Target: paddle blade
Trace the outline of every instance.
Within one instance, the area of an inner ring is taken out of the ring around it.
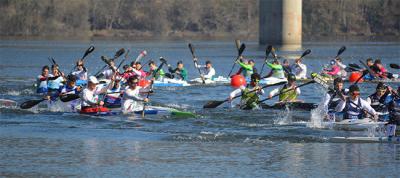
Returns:
[[[62,95],[60,96],[60,100],[63,102],[67,102],[78,99],[81,97],[77,94],[68,94],[66,95]]]
[[[310,49],[306,49],[308,50],[304,51],[300,58],[302,58],[307,55],[311,53],[311,50]]]
[[[127,58],[129,54],[130,51],[129,48],[125,54],[124,59],[128,59]]]
[[[241,45],[241,43],[239,39],[237,39],[236,38],[235,43],[237,50],[239,50]]]
[[[203,106],[203,108],[215,108],[222,104],[223,103],[227,101],[225,100],[223,101],[210,101]]]
[[[195,58],[194,49],[194,48],[190,42],[188,45],[188,46],[191,52],[193,58]]]
[[[80,59],[83,59],[89,54],[94,51],[95,47],[94,49],[94,46],[90,46],[85,52],[82,58]]]
[[[107,64],[109,66],[111,66],[110,61],[111,60],[104,56],[101,56],[101,60]]]
[[[114,56],[114,60],[115,59],[119,57],[125,53],[125,49],[124,48],[120,48],[122,49],[118,50]]]
[[[159,59],[162,63],[167,64],[166,58],[165,60],[163,57],[159,57],[161,58]]]
[[[270,46],[267,46],[266,51],[266,57],[267,59],[272,50],[272,45],[268,45]]]
[[[334,58],[336,58],[342,54],[346,49],[345,45],[344,47],[343,45],[339,50],[336,57]]]
[[[390,67],[394,69],[400,69],[400,66],[396,64],[390,64]]]
[[[361,69],[361,67],[357,64],[353,63],[351,63],[349,64],[348,65],[353,68]]]
[[[37,100],[31,100],[21,103],[20,108],[23,109],[29,109],[33,107],[41,102],[45,100],[46,99],[41,99]]]
[[[239,49],[238,54],[238,56],[241,56],[246,47],[246,45],[244,44],[242,44]]]

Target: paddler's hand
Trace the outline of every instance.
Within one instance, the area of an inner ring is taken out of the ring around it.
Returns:
[[[149,102],[149,100],[150,99],[146,98],[142,101],[147,102]]]
[[[83,87],[79,86],[75,89],[79,92],[80,92],[82,88]]]
[[[228,101],[231,102],[233,98],[232,97],[228,97]]]
[[[257,86],[256,85],[255,90],[260,91],[261,91],[261,87],[259,86]]]
[[[104,104],[103,100],[102,102],[101,100],[99,103],[99,106],[103,106]]]
[[[378,121],[379,117],[379,115],[375,114],[373,117],[374,122],[375,121]]]
[[[49,100],[50,100],[51,97],[48,95],[49,96],[45,96],[44,99]]]
[[[196,62],[197,62],[197,58],[193,58],[193,61]]]

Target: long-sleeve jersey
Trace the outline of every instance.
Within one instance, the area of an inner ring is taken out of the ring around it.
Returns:
[[[307,77],[307,66],[305,64],[299,63],[297,64],[293,64],[291,68],[292,68],[291,71],[295,74],[296,78],[301,79],[306,79]]]
[[[72,75],[76,76],[78,80],[87,80],[87,72],[86,68],[83,68],[83,70],[76,70],[71,73]]]
[[[86,88],[82,91],[81,96],[81,104],[83,107],[94,106],[98,104],[99,100],[99,94],[106,93],[108,89],[109,89],[113,86],[113,82],[110,82],[110,84],[105,86],[103,85],[97,85],[95,89],[93,91],[88,88]]]
[[[285,78],[284,71],[282,65],[278,64],[274,64],[269,62],[266,62],[267,65],[270,69],[271,67],[272,72],[271,70],[272,74],[272,77],[283,79]]]
[[[360,99],[360,103],[359,103],[360,105],[359,106],[360,108],[365,110],[372,114],[376,115],[377,114],[375,110],[367,103],[368,102],[362,99]],[[342,100],[336,107],[335,110],[337,112],[341,112],[345,109],[346,105],[347,102]],[[358,106],[354,105],[354,103],[358,104],[358,102],[359,98],[354,99],[356,100],[350,100],[354,102],[353,103],[349,103],[351,107],[355,108]]]
[[[204,79],[212,79],[213,77],[216,73],[214,68],[213,67],[207,68],[206,66],[198,65],[196,64],[198,63],[195,63],[195,67],[200,69],[203,75]]]
[[[141,87],[137,86],[133,89],[127,88],[124,93],[123,96],[122,107],[122,111],[125,113],[129,112],[138,111],[143,109],[143,105],[142,103],[144,100],[145,99],[141,97],[140,94]]]

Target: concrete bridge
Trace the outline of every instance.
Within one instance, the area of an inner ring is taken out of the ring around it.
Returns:
[[[260,0],[259,7],[260,18],[259,19],[259,43],[262,44],[283,45],[296,47],[294,46],[301,46],[302,38],[302,0]]]

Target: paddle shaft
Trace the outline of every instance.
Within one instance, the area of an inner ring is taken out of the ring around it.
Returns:
[[[165,63],[165,58],[164,61],[162,61],[161,62],[161,63],[156,70],[155,70],[153,74],[153,78],[155,78],[155,77],[159,71]],[[146,99],[148,99],[153,87],[154,81],[155,80],[151,80],[150,87],[150,89],[146,96]],[[146,105],[147,104],[143,103],[142,118],[144,118],[145,114],[145,109]]]
[[[205,80],[203,74],[201,72],[200,68],[197,66],[199,66],[196,59],[197,59],[194,53],[194,48],[190,42],[188,45],[188,46],[191,52],[194,64],[197,69],[202,80],[202,83],[205,84]]]
[[[269,100],[282,94],[286,93],[290,91],[295,90],[298,88],[305,86],[312,83],[315,83],[315,81],[313,80],[308,82],[295,87],[295,88],[290,89],[283,92],[277,93],[279,94],[273,95],[273,96],[259,101],[259,103],[261,103],[267,100]]]

